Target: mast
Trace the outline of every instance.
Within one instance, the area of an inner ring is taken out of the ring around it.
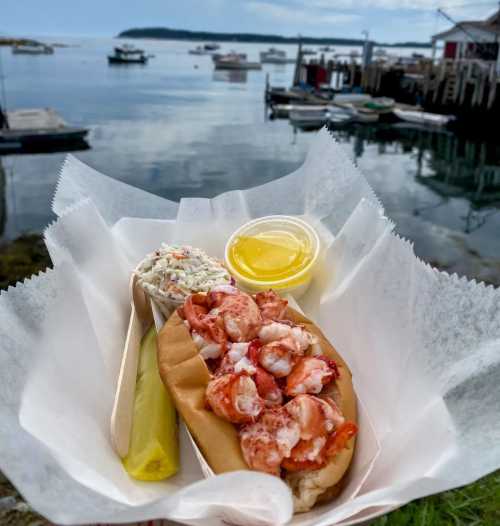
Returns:
[[[299,84],[300,80],[300,72],[302,60],[302,40],[300,35],[299,34],[299,38],[297,55],[293,80],[293,86],[297,86]]]
[[[0,113],[0,129],[9,129],[9,125],[7,116],[6,111],[7,107],[6,94],[4,79],[3,67],[2,56],[2,51],[0,47],[0,84],[1,90]]]

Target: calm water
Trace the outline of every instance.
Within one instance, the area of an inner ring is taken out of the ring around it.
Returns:
[[[8,108],[53,107],[71,124],[89,127],[89,150],[74,153],[80,159],[106,174],[173,200],[186,196],[213,196],[223,191],[257,185],[292,172],[303,161],[314,134],[295,131],[286,121],[267,120],[263,97],[266,72],[274,85],[290,85],[294,66],[265,65],[263,70],[244,73],[214,72],[210,56],[189,56],[186,51],[195,44],[184,42],[134,42],[156,56],[145,66],[109,67],[105,56],[117,41],[64,39],[77,47],[60,48],[51,56],[12,55],[9,49],[1,49]],[[386,207],[388,214],[396,220],[401,233],[414,240],[417,253],[442,267],[493,281],[500,281],[500,148],[495,144],[480,143],[446,134],[435,134],[399,126],[351,126],[334,132],[360,166]],[[65,153],[32,155],[11,155],[0,157],[5,172],[3,212],[0,205],[0,230],[2,238],[12,238],[25,231],[39,231],[51,220],[50,201]],[[250,60],[258,60],[258,52],[269,45],[225,44],[222,51],[234,48],[248,54]],[[294,56],[296,46],[281,46]],[[337,48],[337,52],[349,52],[350,48]],[[414,50],[398,50],[404,55]]]

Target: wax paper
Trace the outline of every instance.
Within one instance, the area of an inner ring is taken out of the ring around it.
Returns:
[[[303,165],[296,172],[259,187],[224,194],[212,199],[184,199],[177,204],[113,180],[68,156],[52,204],[58,218],[44,233],[55,267],[0,294],[0,467],[36,510],[57,524],[129,522],[159,518],[204,525],[352,524],[404,504],[413,499],[468,483],[500,467],[500,290],[436,271],[415,257],[410,243],[394,234],[394,227],[364,177],[324,129],[317,136]],[[346,488],[336,501],[292,518],[292,502],[286,485],[277,478],[254,472],[235,472],[204,479],[189,437],[181,435],[181,469],[178,475],[160,484],[138,483],[127,476],[110,445],[109,420],[130,309],[128,285],[131,270],[145,254],[164,242],[192,243],[220,257],[229,234],[248,219],[277,213],[299,215],[318,229],[322,242],[321,260],[310,288],[299,306],[319,326],[351,368],[358,401],[360,433]]]

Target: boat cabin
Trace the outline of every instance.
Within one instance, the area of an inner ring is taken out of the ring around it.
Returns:
[[[125,45],[114,47],[114,54],[108,56],[108,62],[111,64],[146,64],[148,59],[143,49],[138,49],[130,45],[124,44]]]
[[[466,21],[458,23],[449,30],[437,34],[432,37],[433,49],[433,58],[435,55],[437,42],[444,42],[443,59],[450,60],[479,60],[491,62],[496,62],[500,69],[500,62],[499,46],[500,38],[500,9],[497,12],[485,20],[479,21]]]

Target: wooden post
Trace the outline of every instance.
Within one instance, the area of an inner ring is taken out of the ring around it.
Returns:
[[[471,78],[472,62],[468,61],[465,68],[463,77],[460,89],[458,104],[461,106],[464,104],[468,86]]]
[[[480,106],[483,102],[486,82],[488,75],[486,71],[482,70],[480,74],[480,80],[478,93],[478,97],[476,101],[476,105]]]
[[[498,84],[496,65],[493,71],[493,75],[489,86],[489,95],[487,105],[487,110],[491,110],[494,104],[496,99],[496,95]]]
[[[379,93],[380,93],[383,75],[384,75],[384,70],[382,66],[377,69],[375,81],[375,88],[378,94]]]
[[[442,61],[439,67],[438,74],[436,75],[434,92],[433,95],[433,104],[436,104],[437,102],[438,97],[440,89],[444,76],[445,61]]]
[[[432,64],[433,63],[429,63],[425,65],[424,72],[423,93],[424,99],[426,99],[429,92],[431,75],[433,69]]]

